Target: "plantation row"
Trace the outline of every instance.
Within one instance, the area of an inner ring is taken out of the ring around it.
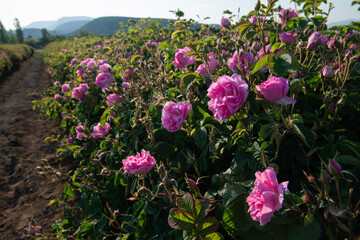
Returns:
[[[160,28],[160,22],[140,20],[123,32],[107,37],[78,38],[49,44],[46,48],[46,59],[54,86],[48,89],[43,99],[36,101],[34,107],[42,109],[42,113],[61,120],[63,135],[49,138],[45,141],[60,141],[62,146],[57,153],[72,156],[79,166],[71,171],[61,199],[53,200],[50,204],[64,204],[64,218],[54,223],[53,231],[58,239],[256,239],[287,239],[354,238],[360,234],[358,219],[360,192],[357,176],[360,172],[359,106],[360,36],[355,27],[347,26],[326,30],[326,14],[321,9],[323,1],[318,1],[317,8],[305,1],[302,10],[278,9],[274,0],[266,6],[257,3],[254,10],[236,22],[230,12],[221,20],[221,30],[204,24],[192,29],[193,20],[183,20],[178,10],[178,21],[171,23],[171,28]],[[75,197],[79,206],[74,210],[65,203]]]
[[[5,45],[0,45],[0,77],[4,75],[4,73],[8,72],[13,69],[13,67],[17,65],[24,60],[32,56],[32,55],[34,51],[30,46],[23,44],[3,44]]]

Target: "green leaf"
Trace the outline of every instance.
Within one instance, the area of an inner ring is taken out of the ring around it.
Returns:
[[[167,42],[163,42],[159,44],[157,48],[158,51],[160,51],[164,49],[169,48],[169,44]]]
[[[198,225],[197,229],[196,229],[199,235],[204,236],[205,236],[214,232],[218,229],[219,225],[219,222],[216,217],[212,216],[208,216],[208,217],[202,220]]]
[[[218,194],[222,197],[224,201],[223,204],[225,208],[230,202],[236,198],[241,194],[245,192],[247,190],[241,185],[233,185],[229,183],[226,183],[223,188],[218,191]]]
[[[298,125],[294,123],[292,123],[290,127],[294,132],[300,139],[302,142],[306,144],[306,146],[312,149],[314,144],[314,136],[312,132],[304,126],[302,125]],[[308,136],[308,140],[307,138]]]
[[[321,224],[317,221],[316,220],[307,226],[295,225],[293,225],[289,226],[287,231],[288,233],[288,237],[287,235],[286,239],[293,240],[314,239],[321,239],[322,234],[323,230]]]
[[[92,229],[92,225],[91,222],[87,222],[87,223],[82,224],[80,228],[80,231],[83,232],[90,231],[88,230]]]
[[[292,54],[288,52],[281,52],[277,54],[270,60],[269,61],[269,68],[277,74],[277,75],[282,76],[288,71],[291,70],[300,70],[300,65],[296,57]]]
[[[194,216],[194,201],[191,195],[191,194],[188,193],[181,197],[177,198],[176,205],[182,210],[183,210],[193,216]]]
[[[179,87],[181,92],[184,93],[189,89],[194,82],[196,82],[196,79],[200,80],[199,79],[199,75],[196,73],[189,73],[185,75],[181,79]]]
[[[264,140],[269,136],[271,136],[276,130],[275,126],[272,124],[265,124],[267,125],[262,125],[260,129],[259,134],[260,138]]]
[[[64,192],[67,196],[71,197],[75,197],[75,195],[70,185],[68,184],[67,183],[64,187]]]
[[[103,113],[100,119],[100,123],[103,128],[105,127],[104,124],[105,126],[105,122],[107,122],[109,118],[111,110],[112,109],[106,109]]]
[[[221,233],[215,232],[216,233],[211,233],[211,234],[204,236],[206,237],[202,239],[204,240],[223,240],[225,239],[223,235]]]
[[[194,219],[195,217],[195,222],[197,223],[203,219],[204,219],[208,212],[210,207],[208,202],[203,201],[203,202],[197,199],[196,201],[195,199],[195,214]]]
[[[245,200],[243,196],[238,198],[225,208],[224,213],[222,219],[222,224],[224,228],[229,235],[235,239],[238,239],[242,237],[242,232],[246,231],[250,228],[251,224],[248,220],[248,216],[246,215],[245,204]]]
[[[360,160],[357,158],[350,155],[340,155],[336,157],[336,161],[340,163],[349,164],[354,166],[360,168]]]
[[[171,38],[172,39],[179,37],[182,33],[183,35],[183,31],[181,30],[176,30],[172,33]]]
[[[252,69],[252,73],[255,73],[268,64],[268,61],[272,59],[271,58],[274,56],[272,55],[265,55],[265,56],[261,58],[261,59],[257,61],[255,65],[253,71]]]
[[[138,60],[142,58],[142,56],[140,55],[134,55],[131,59],[131,64],[133,64],[137,62]]]
[[[168,142],[161,141],[156,144],[156,150],[162,159],[169,159],[173,156],[174,152],[173,146]]]
[[[203,149],[205,146],[207,142],[208,136],[207,131],[205,127],[200,127],[193,129],[191,132],[191,137],[192,137],[195,144],[201,149]]]
[[[170,210],[168,220],[168,224],[169,224],[171,228],[179,230],[187,230],[191,229],[195,227],[195,225],[193,217],[184,211],[182,210],[173,208],[173,209]]]
[[[316,16],[311,18],[312,21],[317,27],[321,25],[325,22],[326,18],[322,16]]]
[[[146,212],[144,208],[139,215],[137,220],[137,224],[138,223],[140,227],[143,227],[146,221]]]

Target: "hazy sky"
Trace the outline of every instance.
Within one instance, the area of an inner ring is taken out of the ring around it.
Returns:
[[[244,15],[254,8],[256,0],[160,0],[105,0],[107,1],[92,0],[0,0],[0,19],[6,29],[13,29],[13,21],[16,16],[18,18],[22,27],[36,21],[41,21],[56,20],[64,16],[87,16],[91,17],[112,16],[145,17],[166,18],[174,18],[174,15],[168,11],[179,9],[185,13],[185,18],[190,18],[199,21],[198,15],[202,21],[206,16],[211,18],[204,23],[219,23],[222,16],[223,10],[229,10],[236,14],[240,6],[240,16]],[[360,19],[360,12],[357,11],[357,7],[351,7],[352,0],[331,0],[335,4],[335,8],[329,17],[329,22],[334,22],[349,19]],[[283,8],[294,7],[295,3],[290,4],[290,0],[280,0],[279,2]],[[267,3],[267,0],[262,0],[263,3]]]

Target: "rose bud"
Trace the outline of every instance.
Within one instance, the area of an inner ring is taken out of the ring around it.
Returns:
[[[341,172],[341,168],[340,164],[335,161],[336,160],[330,159],[329,161],[328,168],[328,172],[333,175],[335,176],[339,176]]]
[[[327,65],[322,69],[322,76],[328,78],[334,78],[335,75],[332,69],[332,68]]]

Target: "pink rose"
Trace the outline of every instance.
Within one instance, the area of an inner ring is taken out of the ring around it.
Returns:
[[[284,42],[286,44],[291,44],[295,42],[297,38],[297,34],[293,34],[289,32],[282,32],[284,33],[280,34],[280,38],[281,42]]]
[[[123,160],[122,161],[122,162],[124,166],[124,170],[126,173],[133,174],[143,174],[147,173],[152,169],[156,162],[154,157],[152,157],[148,151],[142,150],[141,153],[142,154],[138,153],[134,156],[130,156]]]
[[[114,78],[112,78],[110,74],[106,72],[102,73],[100,73],[96,78],[95,84],[100,87],[104,89],[108,89],[110,85],[114,80]]]
[[[167,129],[170,132],[175,132],[179,130],[184,122],[186,122],[185,120],[191,109],[191,104],[184,102],[175,103],[171,101],[165,104],[162,110],[162,117],[161,115],[162,124],[166,130]]]
[[[120,85],[124,88],[126,88],[126,89],[131,87],[131,84],[128,82],[124,82]]]
[[[65,93],[68,92],[70,89],[70,85],[68,84],[63,84],[61,88],[63,90],[61,91]]]
[[[102,72],[108,72],[113,71],[112,66],[107,63],[105,63],[99,66],[99,70]]]
[[[252,15],[254,16],[251,16],[249,20],[251,24],[255,24],[259,21],[258,20],[256,15]],[[260,16],[260,22],[263,23],[264,21],[264,20],[262,16]]]
[[[104,127],[101,126],[101,123],[99,123],[93,128],[92,137],[96,139],[101,138],[103,138],[111,129],[111,127],[109,123],[105,122]]]
[[[212,83],[209,87],[207,91],[208,92],[207,96],[212,99],[208,103],[209,110],[213,112],[215,119],[219,120],[223,120],[227,119],[236,112],[237,112],[245,101],[248,95],[248,84],[243,80],[242,80],[240,75],[235,74],[230,77],[228,76],[220,76],[217,81]]]
[[[186,53],[191,51],[190,48],[187,47],[183,49],[178,49],[178,50],[175,55],[175,61],[173,61],[173,65],[176,67],[181,68],[185,68],[190,65],[194,63],[195,61],[195,56],[188,56],[186,57],[184,56]]]
[[[98,61],[99,66],[100,65],[104,65],[102,64],[108,63],[108,60],[106,59],[102,59]]]
[[[85,70],[81,68],[77,70],[76,73],[78,76],[79,77],[84,77],[86,75],[84,71]]]
[[[61,86],[61,83],[59,81],[55,81],[54,84],[54,86]]]
[[[283,24],[283,25],[287,24],[287,23],[290,19],[298,17],[298,12],[294,10],[291,8],[287,9],[281,9],[279,15],[279,23]]]
[[[160,43],[161,42],[151,42],[151,46],[155,48],[157,48]]]
[[[238,53],[239,52],[235,51],[232,58],[230,58],[227,60],[227,64],[230,69],[234,72],[236,71],[237,66],[239,62]]]
[[[223,17],[220,22],[220,26],[223,28],[226,28],[230,26],[231,24],[230,20],[227,18],[225,18]]]
[[[77,134],[76,138],[79,140],[82,140],[83,138],[83,132],[84,128],[83,125],[79,125],[75,127],[75,130]]]
[[[246,73],[249,69],[249,68],[252,63],[257,61],[257,58],[254,58],[254,56],[252,53],[245,51],[244,53],[242,49],[240,53],[242,53],[239,60],[239,55],[237,51],[235,51],[233,57],[228,59],[227,64],[230,69],[234,72],[236,72],[236,70],[239,64],[240,64],[241,72],[244,75],[246,75]]]
[[[328,39],[328,37],[317,32],[313,32],[308,39],[307,51],[308,50],[309,50],[316,45],[319,44],[325,45],[327,43]]]
[[[60,96],[62,95],[56,94],[54,95],[54,99],[58,101],[59,100],[63,97]]]
[[[286,96],[289,90],[289,80],[284,78],[280,77],[271,76],[265,81],[260,84],[262,85],[257,85],[256,88],[260,93],[266,101],[270,101],[275,103],[278,104],[284,105],[291,104],[295,104],[296,102],[297,101],[290,97]]]
[[[79,100],[80,101],[82,101],[85,96],[85,92],[88,90],[88,86],[85,82],[84,84],[82,84],[78,87],[73,89],[73,94],[72,92],[73,97]]]
[[[97,65],[95,59],[90,59],[88,63],[87,64],[87,71],[89,72],[96,71],[97,67]]]
[[[212,52],[208,54],[207,54],[210,60],[209,62],[208,60],[208,64],[210,72],[211,73],[213,73],[215,70],[217,66],[219,61],[213,58],[214,56],[213,52]],[[208,71],[205,65],[205,63],[201,63],[195,72],[201,75],[204,75],[208,73]]]
[[[254,221],[259,221],[261,226],[267,224],[271,219],[275,211],[281,209],[284,197],[284,193],[286,190],[288,185],[288,181],[278,184],[276,173],[272,167],[268,167],[264,172],[259,172],[259,171],[255,173],[256,179],[254,182],[255,187],[246,200],[249,206],[249,211],[251,216]]]
[[[111,106],[115,103],[122,103],[123,101],[122,96],[120,96],[115,94],[111,94],[107,96],[107,106]]]
[[[88,64],[91,59],[89,58],[85,60],[82,61],[82,63],[81,61],[79,65],[82,66],[84,66]]]
[[[71,65],[72,66],[73,66],[77,63],[78,59],[77,58],[73,58],[70,63]]]

